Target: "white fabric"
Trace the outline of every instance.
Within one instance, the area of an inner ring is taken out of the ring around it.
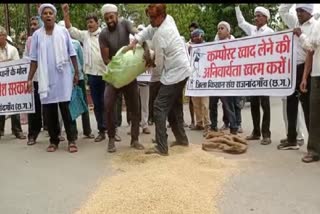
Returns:
[[[218,28],[222,25],[223,25],[227,28],[228,32],[231,32],[231,28],[229,23],[225,21],[222,21],[218,23]]]
[[[311,30],[314,29],[315,19],[313,18],[310,19],[301,25],[300,26],[296,12],[291,12],[290,10],[293,6],[295,4],[281,4],[279,8],[279,14],[284,23],[290,28],[293,28],[300,27],[303,33],[307,35],[311,35]],[[307,55],[306,49],[304,49],[301,43],[301,39],[298,39],[296,44],[297,60],[297,65],[304,63]]]
[[[300,9],[298,8],[302,9],[310,14],[313,14],[314,6],[313,4],[296,4],[296,9]]]
[[[310,50],[313,50],[314,52],[312,64],[312,69],[311,76],[320,76],[320,31],[320,21],[318,20],[316,21],[315,21],[314,25],[310,34],[303,33],[300,37],[299,40],[301,43],[303,48]]]
[[[137,29],[140,30],[146,29],[145,28],[145,26],[141,24],[139,25],[138,25]],[[130,33],[130,35],[131,35],[131,34]]]
[[[40,43],[39,52],[40,53],[39,58],[38,66],[40,71],[38,76],[39,80],[39,91],[40,99],[45,98],[47,97],[49,89],[48,67],[46,66],[48,65],[47,61],[46,40],[46,33],[44,27],[40,28],[40,41],[44,41]],[[55,51],[55,58],[58,72],[63,72],[63,65],[66,64],[70,63],[70,59],[67,50],[65,42],[63,35],[62,27],[55,24],[54,28],[52,33],[55,46],[54,45]]]
[[[24,53],[23,52],[23,57],[28,59],[31,60],[30,57],[31,41],[32,36],[29,36],[27,39],[25,46]],[[33,81],[38,82],[38,72],[39,74],[38,67],[34,75],[33,80]]]
[[[218,35],[217,33],[214,39],[214,41],[219,41],[220,40],[218,36]],[[231,34],[229,39],[234,39],[236,38],[232,35]]]
[[[273,30],[267,26],[267,24],[258,29],[257,26],[251,24],[246,21],[243,16],[239,6],[238,6],[236,7],[235,7],[237,22],[238,20],[238,26],[249,36],[262,35],[266,35],[274,32],[274,30]]]
[[[54,11],[54,15],[58,14],[57,13],[57,11],[54,5],[47,3],[45,4],[41,4],[41,5],[38,10],[38,14],[41,16],[44,9],[46,8],[50,8]]]
[[[140,125],[142,129],[146,128],[148,127],[149,109],[149,85],[145,85],[145,86],[138,85],[139,94],[141,103],[141,118]]]
[[[85,37],[84,46],[84,50],[86,53],[84,57],[84,63],[90,67],[92,67],[92,56],[91,41],[90,36],[93,35],[91,36],[96,36],[100,34],[101,32],[101,28],[99,27],[96,31],[91,33],[91,32],[88,31],[87,34],[89,34]]]
[[[147,28],[135,35],[136,41],[137,39],[141,45],[143,41],[145,41],[151,38],[155,53],[155,60],[156,68],[157,72],[162,73],[160,80],[162,84],[167,85],[175,84],[182,81],[191,75],[191,68],[185,44],[181,38],[176,25],[173,18],[168,14],[165,19],[162,23],[157,29],[153,29],[150,24]]]
[[[7,43],[4,49],[0,48],[0,62],[5,61],[17,60],[20,59],[19,54],[17,48],[16,48],[8,43]]]
[[[101,32],[101,28],[99,28],[94,32],[90,32],[86,30],[80,30],[74,27],[72,27],[68,29],[68,30],[72,38],[78,40],[83,43],[84,49],[83,47],[84,59],[84,70],[86,74],[102,76],[106,70],[106,65],[105,65],[101,56],[100,50],[99,39],[99,35]]]
[[[116,5],[112,4],[106,4],[102,6],[101,11],[102,16],[103,16],[107,13],[114,12],[118,12],[118,9]]]
[[[12,44],[13,41],[11,37],[7,35],[7,40],[11,42]]]
[[[268,21],[270,18],[270,14],[269,10],[263,7],[259,6],[255,8],[254,13],[260,12],[262,14],[267,17]]]
[[[66,21],[62,20],[57,23],[57,24],[62,27],[65,27],[65,22]]]

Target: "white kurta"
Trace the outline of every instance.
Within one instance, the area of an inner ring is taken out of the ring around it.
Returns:
[[[73,86],[73,78],[71,61],[63,65],[63,71],[59,72],[57,69],[54,44],[52,35],[46,35],[46,45],[48,69],[49,87],[48,96],[40,100],[42,104],[46,104],[71,101],[71,94]],[[37,30],[33,35],[34,38],[32,39],[31,46],[30,59],[37,62],[39,58],[38,54],[39,42],[39,34]],[[74,50],[70,36],[67,31],[64,31],[66,40],[65,42],[69,56],[75,56],[76,54],[75,50]],[[38,68],[38,72],[42,72]]]

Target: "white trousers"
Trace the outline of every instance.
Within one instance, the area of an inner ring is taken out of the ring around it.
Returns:
[[[143,86],[138,85],[139,94],[140,98],[141,106],[141,118],[140,125],[142,129],[147,128],[148,126],[149,108],[149,85]]]

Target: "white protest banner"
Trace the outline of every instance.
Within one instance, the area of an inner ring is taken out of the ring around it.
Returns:
[[[10,61],[4,62],[0,62],[0,115],[5,115],[25,113],[34,113],[34,99],[33,92],[29,93],[27,90],[27,79],[29,71],[30,63],[27,59],[21,59],[19,60]]]
[[[146,70],[144,73],[143,73],[138,76],[137,79],[138,82],[150,82],[151,78],[151,69]]]
[[[191,56],[190,62],[193,72],[188,81],[186,91],[186,96],[256,96],[286,96],[290,95],[294,92],[296,84],[296,55],[294,37],[292,31],[284,31],[262,36],[248,37],[232,40],[223,40],[216,42],[205,43],[192,45]]]

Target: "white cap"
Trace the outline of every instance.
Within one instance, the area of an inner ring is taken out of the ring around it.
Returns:
[[[57,13],[56,7],[54,5],[47,3],[45,4],[41,4],[38,10],[38,14],[41,16],[44,9],[46,8],[50,8],[54,11],[54,15],[58,14]]]
[[[314,6],[313,4],[296,4],[296,9],[300,9],[298,8],[302,9],[310,14],[313,14]]]
[[[117,13],[118,11],[118,9],[116,5],[112,4],[104,4],[101,9],[102,16],[103,16],[107,13],[113,12]]]
[[[66,21],[62,20],[57,23],[59,26],[65,27],[65,22]]]
[[[229,23],[225,21],[222,21],[218,23],[218,29],[220,25],[224,25],[226,27],[229,33],[231,30],[231,28]]]
[[[267,17],[268,21],[270,18],[270,13],[268,9],[267,9],[263,7],[259,6],[255,8],[254,13],[259,12],[263,14],[263,15]]]
[[[7,40],[11,42],[12,43],[13,42],[12,38],[8,35],[7,36]]]
[[[144,25],[140,24],[141,25],[138,25],[137,29],[140,30],[141,30],[145,29]]]

